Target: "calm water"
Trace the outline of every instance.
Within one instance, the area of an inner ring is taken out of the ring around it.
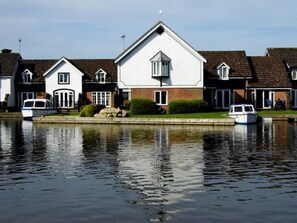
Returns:
[[[297,222],[297,125],[285,122],[263,123],[258,125],[227,127],[161,126],[118,126],[96,125],[39,125],[29,122],[0,120],[0,222],[156,222],[161,221],[184,222]]]

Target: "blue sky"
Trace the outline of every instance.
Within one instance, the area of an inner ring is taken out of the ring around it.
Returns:
[[[1,10],[0,17],[1,34],[0,39],[0,49],[7,48],[11,49],[15,52],[19,52],[19,41],[21,37],[21,54],[24,59],[57,59],[63,56],[70,58],[114,58],[120,54],[123,49],[123,42],[122,35],[126,34],[125,45],[126,48],[160,20],[164,22],[193,47],[198,50],[245,50],[249,56],[264,55],[266,47],[297,47],[297,0],[291,0],[192,0],[152,0],[148,1],[130,0],[42,0],[1,0],[0,5]],[[164,11],[160,17],[160,10]]]

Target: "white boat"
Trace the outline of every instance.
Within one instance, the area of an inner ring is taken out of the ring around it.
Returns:
[[[22,115],[24,119],[28,119],[30,120],[34,117],[38,117],[47,115],[55,113],[57,113],[57,109],[53,106],[53,104],[50,100],[46,99],[26,99],[28,100],[24,100],[23,106],[21,110],[22,111]]]
[[[253,105],[251,104],[233,104],[235,105],[231,105],[228,115],[229,117],[234,118],[235,122],[235,123],[242,124],[247,124],[256,123],[258,120],[258,116],[256,111],[255,110]]]

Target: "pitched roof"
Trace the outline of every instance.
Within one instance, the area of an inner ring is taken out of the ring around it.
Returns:
[[[282,58],[289,66],[290,67],[297,67],[297,48],[267,48],[266,50],[266,54],[269,56],[273,56]]]
[[[285,64],[282,58],[269,56],[271,57],[263,56],[255,56],[253,57],[248,57],[249,62],[253,73],[254,79],[250,82],[249,87],[252,88],[291,88],[292,86],[289,75],[285,66]]]
[[[0,76],[12,76],[16,67],[17,62],[20,57],[20,54],[16,53],[0,53]]]
[[[31,72],[33,73],[32,81],[35,82],[45,81],[44,80],[43,74],[52,66],[58,61],[56,60],[23,60],[20,62],[20,66],[19,66],[16,78],[16,82],[21,82],[22,80],[21,74],[27,69]]]
[[[117,57],[116,56],[115,63],[117,63],[132,51],[143,42],[148,38],[154,33],[156,32],[159,34],[163,33],[165,31],[170,34],[173,38],[190,51],[204,62],[206,62],[205,58],[204,58],[190,45],[183,39],[179,36],[164,23],[161,21],[159,21],[151,28],[146,32],[139,38],[133,43]]]
[[[207,62],[204,66],[205,76],[208,77],[218,77],[217,72],[217,70],[218,66],[224,63],[230,67],[229,78],[234,77],[243,77],[247,78],[247,77],[251,78],[252,76],[251,72],[245,51],[199,51],[200,54],[206,58]]]
[[[117,80],[117,69],[116,64],[115,64],[113,59],[75,59],[73,60],[69,60],[70,62],[84,73],[84,75],[83,79],[86,81],[96,81],[96,72],[100,70],[100,69],[104,70],[107,74],[106,78],[106,82],[116,82]]]
[[[86,81],[96,81],[96,75],[95,75],[98,70],[103,69],[107,73],[107,77],[106,82],[115,82],[117,78],[116,73],[117,75],[117,69],[113,59],[70,59],[69,62],[71,63],[83,73],[84,73],[83,79]],[[44,73],[50,69],[60,60],[22,60],[18,70],[18,76],[16,81],[22,81],[20,74],[26,69],[27,69],[33,73],[33,81],[44,81]]]

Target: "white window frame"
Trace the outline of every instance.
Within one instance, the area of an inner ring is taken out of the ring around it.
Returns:
[[[219,77],[220,80],[229,80],[229,74],[230,68],[227,64],[223,63],[221,65],[217,67],[217,73]]]
[[[168,105],[168,91],[162,90],[157,90],[159,91],[154,91],[154,102],[158,105]],[[165,101],[163,101],[163,97],[164,95],[162,94],[165,94]]]
[[[169,77],[170,73],[170,65],[171,59],[165,54],[161,51],[159,51],[151,60],[150,58],[151,64],[151,69],[152,77]]]
[[[291,73],[292,80],[297,80],[297,70],[292,70]]]
[[[297,90],[296,89],[292,89],[290,92],[290,96],[291,106],[293,108],[297,108]]]
[[[92,92],[92,103],[94,104],[98,104],[103,105],[107,107],[111,107],[111,94],[112,96],[111,92],[105,92],[97,91],[99,92],[95,91],[97,92]]]
[[[31,83],[32,77],[33,77],[33,73],[31,72],[27,69],[26,68],[22,74],[21,74],[23,81],[24,84],[28,84]]]
[[[20,107],[24,106],[23,105],[24,100],[29,99],[35,99],[36,97],[36,93],[34,92],[20,92]]]
[[[58,84],[70,84],[70,73],[68,72],[62,72],[58,73]]]
[[[99,83],[104,84],[106,83],[106,77],[107,73],[103,70],[101,69],[97,71],[96,74],[96,78]]]

